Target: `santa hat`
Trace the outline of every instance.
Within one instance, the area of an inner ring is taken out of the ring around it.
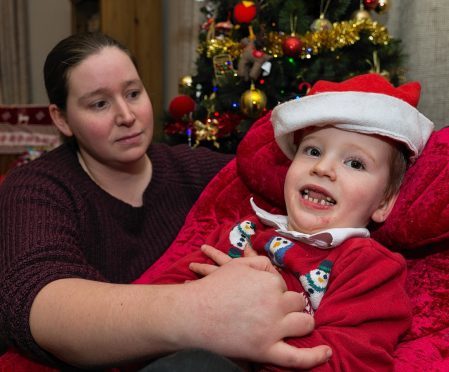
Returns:
[[[339,83],[324,81],[316,82],[307,96],[286,102],[275,107],[272,112],[271,118],[277,143],[286,156],[292,160],[297,149],[294,140],[294,132],[312,126],[324,126],[331,125],[344,130],[353,131],[366,134],[374,134],[387,137],[402,143],[409,149],[409,161],[414,162],[423,149],[434,128],[434,124],[416,109],[419,99],[421,86],[418,82],[411,82],[398,87],[394,86],[379,74],[372,73],[357,76]]]

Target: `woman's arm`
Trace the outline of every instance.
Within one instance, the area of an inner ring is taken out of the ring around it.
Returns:
[[[283,342],[284,337],[305,335],[313,329],[313,318],[300,312],[303,306],[301,297],[292,292],[286,291],[285,283],[275,274],[264,271],[267,261],[262,257],[236,260],[218,269],[203,279],[179,285],[118,285],[78,279],[59,279],[45,286],[38,294],[32,306],[30,318],[31,332],[39,345],[65,362],[84,367],[111,365],[145,359],[184,348],[195,347],[204,348],[230,357],[305,369],[328,360],[328,348],[324,346],[308,349],[297,349]]]

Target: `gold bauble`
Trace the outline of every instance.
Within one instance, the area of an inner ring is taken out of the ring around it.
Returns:
[[[375,9],[376,12],[380,14],[386,12],[390,7],[391,0],[379,0],[378,3],[378,4]]]
[[[324,17],[323,13],[321,16],[312,23],[311,28],[312,31],[317,32],[327,30],[331,30],[332,28],[332,24],[328,19],[324,18]]]
[[[188,75],[184,76],[179,79],[178,87],[179,93],[183,93],[187,91],[188,91],[189,88],[191,88],[193,83],[192,76]]]
[[[251,85],[251,88],[243,93],[241,97],[240,103],[240,107],[242,112],[249,117],[254,118],[260,117],[266,108],[267,100],[266,96],[264,92],[260,90],[255,88],[254,85]]]
[[[363,6],[358,10],[356,11],[352,14],[352,19],[357,21],[366,20],[371,20],[371,16],[369,12],[364,9]]]

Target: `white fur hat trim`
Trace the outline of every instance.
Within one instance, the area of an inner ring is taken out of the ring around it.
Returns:
[[[326,92],[312,95],[289,101],[279,105],[273,109],[271,117],[275,137],[279,146],[286,156],[293,160],[296,150],[294,142],[294,132],[298,130],[313,126],[321,127],[330,125],[345,130],[368,134],[375,134],[387,137],[405,144],[410,151],[409,158],[410,162],[414,162],[423,149],[434,128],[434,124],[409,103],[386,94],[352,91],[344,92]]]

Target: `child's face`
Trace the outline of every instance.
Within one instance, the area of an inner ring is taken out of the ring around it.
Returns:
[[[299,145],[298,150],[288,171],[284,187],[284,191],[289,223],[289,229],[310,234],[326,229],[344,227],[365,227],[371,219],[376,222],[383,222],[391,211],[396,197],[386,200],[384,195],[389,177],[390,158],[393,145],[375,136],[346,131],[332,127],[325,127],[306,132]]]

